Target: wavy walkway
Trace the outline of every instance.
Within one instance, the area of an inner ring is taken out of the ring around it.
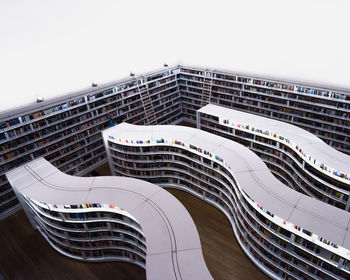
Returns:
[[[31,162],[8,173],[7,177],[19,196],[23,195],[37,201],[53,204],[72,205],[96,202],[117,205],[121,208],[127,210],[140,224],[146,240],[147,249],[146,262],[146,274],[148,279],[205,279],[212,279],[203,259],[198,233],[192,219],[182,204],[169,193],[156,185],[143,181],[131,178],[115,177],[94,177],[86,178],[70,176],[61,172],[43,158]]]
[[[317,198],[337,207],[349,211],[350,207],[350,156],[340,152],[328,145],[315,135],[294,125],[244,112],[209,104],[197,111],[198,121],[198,128],[205,130],[242,143],[261,157],[273,173],[277,175],[282,181],[297,190],[312,197]]]
[[[174,126],[137,126],[124,123],[103,132],[110,164],[113,174],[130,176],[147,180],[165,187],[171,187],[185,190],[218,208],[229,218],[237,238],[243,249],[256,265],[271,277],[276,278],[290,277],[298,279],[306,278],[317,279],[321,277],[328,277],[332,279],[344,279],[350,276],[349,260],[350,236],[349,227],[350,217],[349,213],[287,188],[273,176],[261,159],[242,145],[218,136],[196,129]]]

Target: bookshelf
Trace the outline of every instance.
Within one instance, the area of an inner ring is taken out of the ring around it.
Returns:
[[[251,260],[268,275],[273,278],[318,279],[347,279],[350,274],[349,244],[345,244],[343,238],[337,239],[344,234],[342,226],[334,225],[334,217],[344,217],[345,228],[350,214],[320,201],[306,196],[286,187],[273,176],[262,161],[245,147],[227,139],[201,130],[186,127],[166,126],[157,126],[157,129],[123,123],[104,131],[103,135],[110,167],[113,175],[127,176],[144,180],[168,188],[175,188],[185,191],[211,204],[224,213],[231,223],[234,232],[242,248]],[[329,228],[337,229],[333,236],[329,233]],[[300,209],[300,215],[294,216],[295,209]],[[270,145],[278,143],[270,141]]]
[[[123,261],[138,265],[146,270],[147,279],[179,279],[179,274],[183,280],[196,278],[213,280],[206,266],[202,253],[200,241],[196,227],[190,215],[182,204],[172,195],[158,186],[147,182],[131,178],[107,176],[103,177],[79,177],[66,175],[43,158],[39,158],[6,173],[8,179],[16,193],[22,206],[34,228],[38,229],[43,236],[54,249],[67,257],[81,261],[94,262]]]
[[[348,166],[345,162],[350,162],[350,157],[335,150],[310,133],[294,126],[277,121],[227,108],[223,108],[215,105],[208,105],[197,111],[198,128],[236,141],[244,145],[256,153],[266,164],[273,173],[277,175],[276,177],[286,185],[302,193],[321,200],[329,204],[344,210],[349,211],[350,178],[347,174],[348,170]]]
[[[336,149],[345,153],[350,153],[350,113],[349,89],[328,88],[321,85],[304,84],[297,81],[284,81],[269,77],[259,77],[217,69],[177,65],[89,88],[39,103],[29,105],[0,114],[0,197],[4,194],[3,199],[4,205],[0,206],[0,220],[18,209],[18,202],[13,200],[5,193],[10,187],[3,173],[43,156],[66,173],[74,175],[83,175],[89,172],[95,167],[106,162],[106,155],[103,150],[101,131],[113,125],[123,122],[138,124],[175,124],[183,120],[196,124],[196,111],[208,103],[243,111],[291,123],[311,132]]]
[[[10,187],[4,175],[8,171],[37,158],[44,157],[52,163],[62,171],[74,175],[83,175],[100,165],[106,162],[106,156],[100,132],[104,129],[122,121],[140,124],[147,124],[151,122],[147,117],[148,112],[144,107],[142,99],[145,93],[154,109],[153,117],[159,123],[163,124],[175,121],[179,118],[181,113],[180,94],[178,90],[176,77],[175,73],[176,69],[171,68],[160,72],[151,73],[144,77],[136,77],[98,87],[91,88],[75,94],[76,96],[62,96],[58,100],[46,101],[14,111],[0,115],[0,203],[0,218],[6,216],[13,211],[18,209],[17,204],[13,191],[8,191]]]

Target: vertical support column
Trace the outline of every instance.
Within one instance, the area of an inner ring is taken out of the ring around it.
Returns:
[[[295,240],[295,236],[292,232],[291,235],[290,240],[292,244],[293,244]]]
[[[16,188],[13,188],[16,195],[18,199],[30,222],[34,229],[37,229],[38,226],[35,220],[34,215],[27,204],[26,200],[21,193],[17,192]],[[28,203],[30,203],[29,201]]]
[[[65,218],[63,213],[62,212],[58,212],[61,219],[65,222],[66,220],[66,218]]]
[[[84,261],[85,260],[87,259],[86,252],[81,250],[81,254]]]
[[[116,176],[116,175],[112,162],[112,158],[110,149],[108,143],[108,138],[106,137],[108,137],[104,132],[102,135],[106,153],[107,155],[107,159],[108,163],[112,176]]]
[[[212,94],[213,80],[214,72],[210,72],[211,76],[210,87],[209,100],[209,104],[211,104]]]
[[[197,129],[200,129],[200,113],[197,109],[196,114],[196,119],[197,125]]]
[[[350,206],[350,195],[349,197],[346,204],[345,211],[349,212]]]

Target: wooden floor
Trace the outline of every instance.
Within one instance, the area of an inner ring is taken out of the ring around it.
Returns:
[[[87,263],[76,261],[62,255],[54,250],[37,231],[33,230],[23,211],[19,212],[0,222],[0,280],[1,276],[5,279],[83,279],[146,279],[144,270],[134,265],[116,262],[102,263]],[[189,194],[181,191],[169,189],[168,191],[178,198],[190,213],[197,227],[200,237],[205,261],[213,277],[218,280],[239,279],[268,279],[248,258],[241,249],[235,238],[230,224],[226,217],[215,208]],[[101,175],[111,175],[107,164],[95,170]]]
[[[243,279],[269,279],[266,275],[257,268],[247,257],[236,240],[231,226],[228,220],[219,210],[197,198],[185,192],[171,189],[166,189],[172,194],[183,204],[191,215],[195,223],[200,236],[203,253],[207,266],[213,277],[218,280],[223,280],[230,279],[234,280]]]
[[[87,263],[73,260],[60,254],[51,247],[41,235],[38,231],[34,231],[23,210],[22,210],[0,222],[0,275],[5,279],[21,279],[25,280],[34,279],[48,279],[52,280],[81,279],[87,280],[94,279],[121,279],[125,280],[136,279],[146,279],[145,270],[135,265],[120,262],[98,263]]]

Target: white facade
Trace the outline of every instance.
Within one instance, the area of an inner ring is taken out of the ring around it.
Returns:
[[[291,123],[308,130],[336,149],[345,153],[350,153],[350,100],[349,89],[338,88],[317,84],[307,84],[296,81],[287,81],[271,77],[258,77],[251,74],[235,73],[224,70],[178,65],[131,77],[66,94],[58,97],[0,113],[0,219],[4,218],[20,208],[14,192],[6,180],[5,173],[34,159],[44,157],[63,172],[73,175],[84,175],[107,161],[100,132],[110,126],[124,121],[135,124],[174,124],[185,120],[196,124],[196,111],[209,103],[244,111]]]
[[[230,221],[235,234],[242,248],[255,264],[271,277],[293,279],[347,279],[350,275],[350,232],[348,226],[350,214],[341,210],[288,188],[275,178],[260,158],[243,146],[234,142],[201,130],[177,126],[137,126],[124,123],[103,131],[110,167],[114,175],[129,176],[146,180],[164,187],[177,188],[188,192],[215,206],[225,214]]]
[[[321,200],[349,212],[350,204],[350,156],[336,150],[311,133],[305,130],[290,124],[251,114],[210,104],[209,104],[197,111],[197,127],[204,130],[239,142],[253,151],[262,158],[269,168],[272,173],[289,186],[303,193]]]
[[[196,279],[212,279],[203,258],[199,236],[193,220],[182,204],[172,195],[158,186],[145,181],[123,177],[77,177],[64,174],[44,159],[37,159],[6,174],[34,227],[38,229],[54,249],[67,256],[84,261],[126,261],[145,268],[147,279]]]

